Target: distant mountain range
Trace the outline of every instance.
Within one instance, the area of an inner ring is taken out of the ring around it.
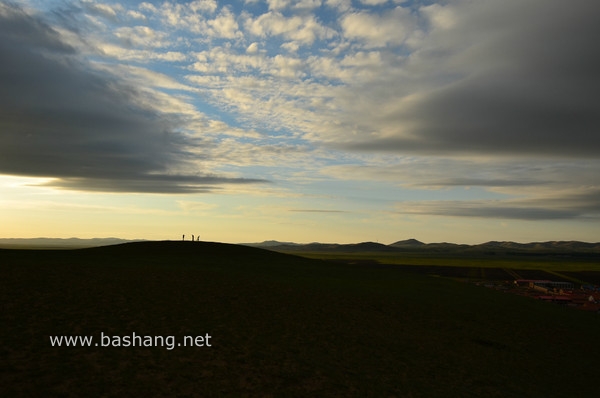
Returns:
[[[418,251],[437,252],[508,253],[539,253],[543,252],[554,253],[600,253],[600,242],[594,243],[575,241],[557,241],[521,243],[506,241],[494,241],[473,245],[449,243],[424,243],[415,239],[408,239],[395,242],[389,245],[373,242],[367,242],[348,244],[324,243],[316,243],[301,244],[289,242],[267,241],[259,243],[248,243],[243,245],[270,249],[278,251],[331,252],[345,252],[349,253],[358,252],[413,252]]]
[[[61,238],[40,238],[0,238],[0,248],[80,248],[112,245],[142,240],[128,240],[110,237],[111,238],[94,238],[90,239],[70,238],[63,239]]]
[[[507,241],[494,241],[473,245],[449,243],[424,243],[415,239],[407,239],[398,241],[388,245],[375,242],[365,242],[348,244],[326,243],[315,242],[306,244],[270,240],[258,243],[243,243],[239,245],[262,248],[276,251],[293,252],[336,252],[343,253],[372,252],[423,252],[436,253],[480,253],[484,254],[505,253],[593,253],[600,254],[600,242],[594,243],[575,241],[555,241],[524,243],[519,243]],[[105,246],[138,241],[143,239],[129,240],[111,237],[90,239],[70,238],[66,239],[56,238],[35,238],[31,239],[15,238],[0,238],[0,248],[79,248]]]

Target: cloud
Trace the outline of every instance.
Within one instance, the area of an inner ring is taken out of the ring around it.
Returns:
[[[287,40],[291,40],[301,45],[310,45],[317,39],[324,38],[335,33],[331,30],[321,25],[313,15],[295,15],[288,17],[277,11],[270,11],[261,15],[254,19],[250,17],[247,18],[245,24],[246,30],[253,35],[261,37],[276,36],[281,36]]]
[[[440,200],[413,202],[401,202],[396,205],[397,212],[403,214],[485,218],[514,219],[534,221],[545,220],[564,220],[569,219],[598,220],[600,216],[600,189],[593,189],[573,194],[565,194],[553,196],[522,199],[496,200]]]
[[[37,185],[62,189],[80,191],[149,193],[162,194],[185,194],[218,192],[223,189],[223,184],[250,184],[263,183],[267,181],[260,179],[233,178],[205,175],[161,174],[138,174],[129,178],[125,172],[105,178],[96,176],[91,177],[62,177],[52,181]]]
[[[218,37],[230,39],[243,36],[239,30],[239,28],[234,16],[231,11],[227,8],[223,8],[220,14],[214,19],[207,22],[208,26],[212,28],[213,35]]]
[[[94,67],[108,72],[110,71],[120,76],[126,76],[127,81],[132,83],[138,87],[159,87],[173,90],[194,91],[191,87],[185,85],[178,82],[170,76],[145,68],[128,65],[120,65],[101,63],[93,63]]]
[[[112,20],[117,20],[119,13],[123,13],[124,7],[120,4],[115,4],[111,5],[100,3],[94,2],[90,0],[83,0],[82,5],[91,13]]]
[[[184,193],[210,191],[223,184],[241,184],[262,182],[256,179],[228,178],[199,169],[199,155],[207,156],[203,141],[183,132],[186,126],[177,114],[162,113],[155,106],[167,102],[166,94],[161,95],[150,90],[139,90],[124,80],[91,68],[74,48],[64,43],[58,33],[38,17],[32,16],[15,6],[0,3],[0,87],[0,173],[16,175],[54,178],[47,185],[69,189],[129,192]]]
[[[381,16],[364,11],[346,14],[341,21],[341,26],[345,37],[349,39],[355,39],[364,42],[367,47],[382,47],[388,45],[398,45],[403,43],[407,38],[410,32],[414,29],[415,23],[413,16],[408,8],[397,7]]]
[[[259,47],[257,42],[253,42],[247,47],[246,52],[248,54],[257,54],[259,50]]]
[[[345,180],[391,182],[402,186],[423,189],[437,189],[461,186],[494,188],[494,191],[517,195],[523,194],[526,187],[533,188],[538,192],[541,186],[550,189],[566,189],[575,190],[579,187],[593,185],[596,176],[600,171],[600,164],[587,161],[575,161],[559,162],[555,160],[542,161],[538,160],[522,161],[483,158],[479,159],[465,159],[430,157],[410,157],[394,158],[382,157],[378,160],[372,160],[365,164],[344,164],[329,166],[322,169],[322,174]]]
[[[386,3],[390,0],[360,0],[361,3],[367,5],[373,6],[377,5],[381,5]]]
[[[600,25],[595,17],[600,13],[600,3],[581,0],[567,3],[559,0],[536,0],[526,1],[509,0],[505,1],[455,1],[446,6],[424,7],[419,11],[430,28],[410,55],[398,59],[393,69],[361,87],[364,97],[370,100],[362,108],[347,106],[353,111],[347,121],[359,125],[363,135],[338,144],[343,148],[441,155],[474,154],[562,157],[596,157],[600,152],[600,108],[596,97],[600,87],[600,49],[595,38],[600,36]],[[389,44],[392,36],[383,23],[376,29],[368,28],[377,25],[377,18],[360,13],[348,15],[342,23],[346,35],[376,45]]]
[[[150,13],[157,13],[158,11],[158,9],[152,4],[147,2],[143,2],[139,4],[138,8],[142,11],[144,11]]]
[[[164,1],[159,8],[145,2],[140,5],[140,9],[150,12],[158,16],[163,23],[177,29],[183,29],[198,33],[202,33],[207,29],[206,16],[210,16],[216,11],[217,7],[216,1],[210,0],[204,1],[194,1],[186,3]]]
[[[49,27],[40,19],[11,6],[0,6],[0,88],[0,173],[46,177],[45,187],[93,191],[182,193],[219,192],[235,188],[236,193],[286,197],[298,194],[289,187],[342,186],[382,188],[385,192],[371,191],[371,200],[388,203],[399,198],[424,198],[437,200],[399,202],[397,211],[405,214],[531,220],[597,220],[600,141],[598,104],[600,48],[594,43],[600,32],[594,17],[600,12],[597,2],[546,0],[452,0],[419,2],[368,0],[245,1],[252,6],[204,1],[167,1],[137,3],[84,1],[66,6],[72,13],[49,13],[60,26]],[[281,208],[280,214],[338,212],[301,205]],[[254,189],[260,178],[238,178],[248,172],[282,183]],[[203,203],[181,202],[182,208],[203,212]]]
[[[145,48],[164,47],[170,43],[165,40],[166,34],[162,32],[158,32],[146,26],[136,26],[132,27],[125,27],[117,28],[114,33],[123,43],[130,47],[140,47]]]
[[[286,8],[292,3],[292,0],[266,0],[267,3],[270,10],[278,10]]]
[[[596,183],[600,168],[600,164],[583,161],[546,161],[534,160],[518,162],[485,158],[477,159],[460,159],[428,157],[403,157],[400,161],[391,159],[386,155],[374,160],[367,158],[363,165],[350,164],[327,166],[320,169],[320,174],[341,180],[391,183],[403,188],[428,191],[423,197],[453,198],[458,200],[431,200],[398,202],[397,212],[411,214],[489,218],[508,218],[529,220],[576,219],[596,219],[600,217],[600,189]]]
[[[146,20],[147,19],[145,15],[142,13],[134,10],[130,10],[126,12],[128,16],[134,19],[142,20]]]
[[[294,6],[295,9],[304,9],[308,10],[320,7],[322,4],[322,0],[300,0],[295,3]]]
[[[205,11],[211,13],[215,12],[217,8],[217,1],[215,0],[195,0],[191,2],[190,2],[188,6],[194,12]]]
[[[178,51],[171,51],[161,52],[146,50],[131,49],[108,43],[97,43],[97,51],[103,56],[113,58],[117,58],[122,61],[134,61],[142,63],[148,63],[152,61],[179,62],[185,61],[187,58],[186,54]]]
[[[227,138],[222,140],[221,146],[214,151],[220,154],[220,159],[226,160],[229,165],[237,165],[241,166],[250,165],[270,166],[276,169],[299,167],[304,167],[311,162],[316,163],[314,160],[307,156],[311,153],[306,147],[302,146],[282,143],[274,144],[265,144],[257,145],[242,143],[232,139]]]
[[[566,209],[552,209],[541,207],[534,208],[521,206],[500,201],[488,200],[456,201],[446,201],[430,201],[408,202],[397,205],[398,213],[416,215],[430,215],[441,216],[464,217],[491,218],[529,220],[551,220],[570,219],[575,218],[579,215],[577,211]]]

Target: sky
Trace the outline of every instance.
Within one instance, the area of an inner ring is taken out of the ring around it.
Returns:
[[[389,243],[413,237],[424,242],[481,243],[495,239],[522,242],[557,240],[600,241],[600,51],[599,2],[586,0],[299,0],[192,1],[0,0],[0,238],[59,237],[116,237],[128,239],[177,239],[194,234],[203,240],[235,243],[267,240],[346,243],[369,241]]]

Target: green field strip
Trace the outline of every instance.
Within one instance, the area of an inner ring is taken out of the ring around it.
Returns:
[[[527,269],[569,271],[600,271],[600,263],[589,258],[565,258],[549,255],[536,257],[524,256],[486,256],[466,254],[462,255],[450,255],[434,253],[382,253],[378,252],[364,253],[320,252],[285,252],[293,255],[315,259],[343,261],[364,260],[375,261],[382,264],[399,265],[449,266],[513,269]]]

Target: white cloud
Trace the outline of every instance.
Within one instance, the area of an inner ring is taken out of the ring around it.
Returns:
[[[283,56],[279,54],[273,58],[273,62],[274,68],[271,69],[271,73],[283,77],[290,77],[288,78],[298,77],[302,74],[301,70],[303,65],[303,61],[299,58]]]
[[[146,16],[142,13],[134,10],[130,10],[126,12],[128,16],[134,19],[142,20],[146,20]]]
[[[129,46],[146,48],[151,47],[164,47],[170,44],[165,33],[156,31],[146,26],[135,26],[133,27],[125,27],[117,28],[114,33],[118,38]]]
[[[292,0],[266,0],[270,10],[279,10],[287,8],[292,2]]]
[[[193,91],[195,90],[191,87],[180,83],[171,77],[167,75],[157,72],[147,68],[129,65],[120,65],[101,63],[94,63],[94,68],[117,75],[132,83],[138,87],[147,87],[164,88],[172,90]]]
[[[120,12],[121,14],[124,10],[124,7],[120,4],[115,4],[109,5],[107,4],[94,2],[90,0],[85,0],[81,3],[91,11],[96,14],[109,19],[115,19]]]
[[[257,42],[253,42],[247,47],[246,52],[248,54],[254,54],[258,53],[258,44]]]
[[[382,59],[380,51],[370,51],[366,52],[360,51],[353,54],[349,54],[344,57],[340,64],[343,66],[356,67],[368,67],[375,68],[382,65]]]
[[[321,6],[322,2],[322,0],[302,0],[295,2],[294,7],[294,8],[299,9],[313,9]]]
[[[250,128],[270,129],[281,130],[282,128],[297,132],[326,128],[321,125],[322,119],[314,108],[319,105],[319,112],[326,109],[333,102],[329,101],[335,90],[313,83],[309,83],[294,79],[281,79],[279,75],[286,75],[293,76],[296,72],[294,58],[288,59],[280,57],[277,62],[282,64],[278,67],[273,59],[265,59],[264,76],[254,76],[250,75],[236,76],[232,73],[220,77],[214,76],[188,76],[188,80],[204,90],[208,98],[220,107],[236,114],[238,120]]]
[[[318,38],[324,38],[329,35],[333,35],[333,31],[323,26],[311,15],[295,16],[287,17],[279,12],[271,11],[261,15],[255,19],[248,17],[245,24],[246,29],[252,34],[259,37],[278,36],[283,36],[285,39],[292,40],[304,45],[310,45]]]
[[[280,47],[290,53],[296,53],[300,48],[301,47],[299,43],[294,41],[290,41],[290,42],[283,43]]]
[[[139,10],[148,12],[153,13],[157,13],[158,11],[158,9],[152,4],[147,2],[143,2],[138,5]]]
[[[210,34],[219,37],[232,39],[233,38],[240,37],[243,35],[239,30],[239,28],[234,16],[231,11],[227,8],[223,8],[221,12],[215,19],[207,21],[207,25],[211,28]]]
[[[229,49],[220,46],[216,46],[207,51],[202,51],[195,54],[197,61],[189,68],[194,71],[207,73],[220,74],[242,72],[261,69],[265,66],[266,60],[260,53],[248,54],[239,54],[234,52]]]
[[[384,4],[388,2],[388,0],[360,0],[361,3],[367,5],[373,6],[380,5]]]
[[[276,169],[268,172],[270,173],[278,173],[277,169],[286,168],[308,168],[312,169],[317,166],[317,161],[312,157],[314,154],[307,146],[283,142],[271,143],[263,141],[244,142],[234,135],[227,137],[220,137],[219,142],[212,147],[210,152],[211,158],[209,164],[217,169],[224,164],[229,166],[240,167],[260,166],[267,168],[274,168]],[[226,175],[221,170],[219,174]]]
[[[140,91],[141,95],[138,99],[139,104],[144,106],[150,109],[154,109],[162,114],[170,114],[184,116],[188,118],[202,118],[203,114],[196,109],[191,103],[191,97],[181,95],[177,96],[168,94],[162,91],[151,89],[145,89]]]
[[[193,71],[214,74],[223,74],[236,75],[242,73],[254,72],[264,77],[273,76],[277,76],[287,78],[299,78],[305,76],[306,63],[303,58],[278,54],[272,57],[268,57],[258,50],[258,46],[254,43],[250,45],[245,53],[237,53],[228,48],[216,46],[209,51],[203,51],[195,54],[198,61],[193,64],[189,69]]]
[[[180,52],[174,51],[159,52],[146,50],[128,49],[109,43],[100,43],[96,45],[99,52],[106,57],[116,58],[120,60],[143,62],[146,63],[155,60],[171,62],[180,62],[186,60],[187,58],[186,54]]]
[[[213,0],[201,0],[188,3],[175,3],[167,2],[163,3],[157,12],[165,23],[179,29],[183,29],[197,33],[201,33],[206,31],[206,17],[211,15],[217,10],[217,3]]]
[[[324,77],[333,81],[339,81],[351,86],[355,86],[361,84],[365,84],[387,74],[392,68],[379,51],[359,51],[355,53],[349,53],[341,59],[339,57],[317,56],[312,56],[308,58],[307,63],[310,68],[310,73],[315,76]],[[351,90],[350,86],[345,88]]]
[[[395,9],[381,16],[369,13],[364,11],[351,13],[344,16],[341,22],[344,37],[360,41],[364,43],[367,47],[383,47],[387,45],[400,45],[408,38],[410,34],[415,28],[416,24],[415,17],[411,15],[409,8],[396,7]]]
[[[195,0],[189,4],[190,9],[194,12],[203,11],[207,11],[212,13],[216,11],[218,5],[216,0]]]
[[[448,5],[443,6],[438,4],[433,4],[419,8],[421,12],[427,17],[432,29],[448,29],[453,27],[457,22],[458,18],[455,10],[452,6]]]
[[[222,80],[220,76],[193,75],[186,75],[186,79],[195,85],[207,88],[214,88],[222,86]]]
[[[266,138],[261,134],[253,129],[246,129],[233,127],[219,120],[209,120],[202,125],[201,131],[205,134],[209,134],[221,136],[227,136],[241,138],[246,138],[259,139]]]
[[[152,58],[159,60],[167,61],[172,62],[179,62],[184,61],[187,59],[187,55],[181,52],[175,51],[168,51],[164,53],[156,53],[152,55]]]

